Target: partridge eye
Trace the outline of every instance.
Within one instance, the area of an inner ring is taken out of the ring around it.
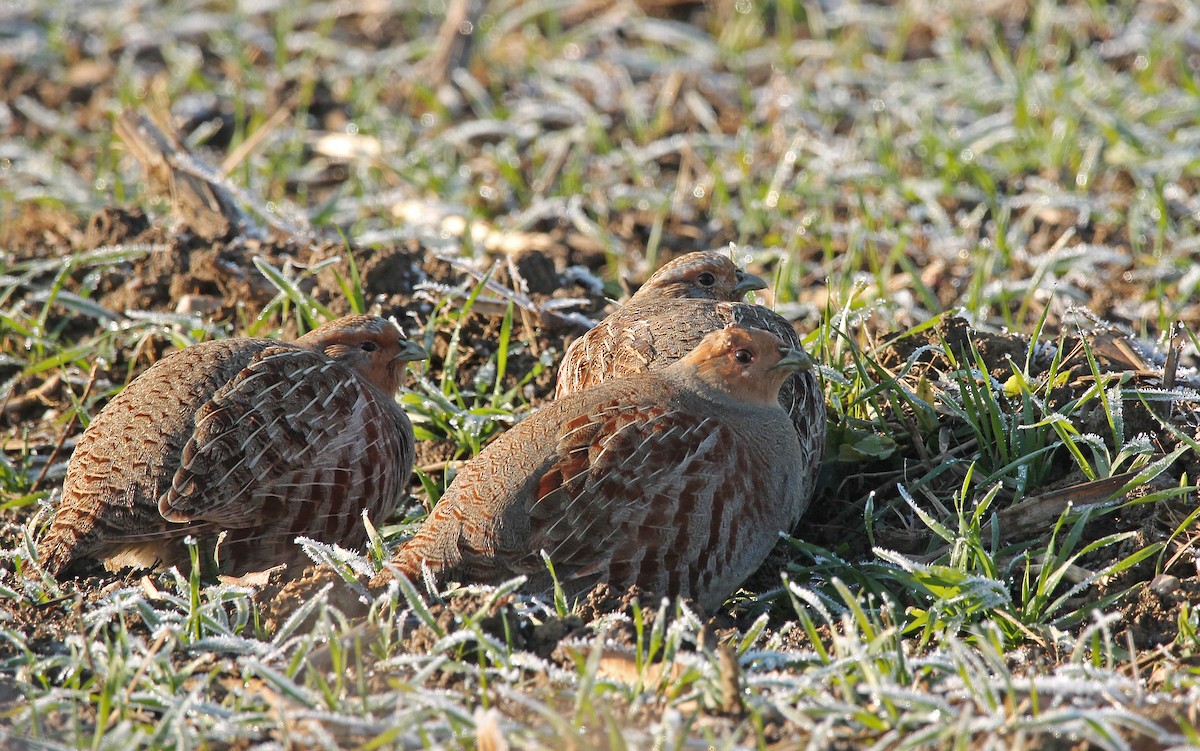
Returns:
[[[372,352],[377,351],[378,347],[376,343],[371,341],[365,341],[361,343],[360,347],[363,351],[368,352]]]
[[[716,281],[715,276],[711,273],[705,272],[696,277],[699,284],[705,287],[710,287],[714,285]]]
[[[739,349],[734,354],[735,359],[742,364],[749,364],[754,361],[754,356],[752,352],[746,349]]]

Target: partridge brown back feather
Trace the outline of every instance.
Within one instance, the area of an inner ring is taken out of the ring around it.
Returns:
[[[570,594],[582,591],[602,580],[619,587],[634,585],[665,595],[694,596],[705,609],[714,609],[762,562],[780,532],[792,522],[804,501],[800,447],[788,417],[776,403],[774,390],[764,402],[753,402],[715,387],[697,377],[699,365],[690,358],[665,369],[613,380],[553,402],[502,435],[461,470],[416,536],[399,549],[391,563],[410,579],[418,576],[424,563],[438,578],[497,582],[523,573],[532,589],[547,590],[551,582],[540,552],[548,552],[558,577]],[[781,341],[772,335],[735,327],[712,334],[696,352],[734,335],[779,361]]]
[[[802,346],[796,331],[786,319],[766,307],[739,301],[745,290],[735,284],[738,272],[730,259],[712,251],[687,254],[660,269],[626,303],[569,346],[560,365],[556,389],[557,398],[595,386],[609,379],[664,367],[693,350],[708,333],[732,324],[769,331],[797,350]],[[791,374],[780,389],[779,400],[792,422],[811,470],[804,481],[810,496],[824,456],[826,425],[824,396],[816,375],[808,369]],[[695,280],[704,272],[718,279],[714,286],[702,287]]]
[[[155,364],[108,403],[81,437],[70,461],[61,503],[39,547],[39,556],[48,571],[58,576],[81,558],[101,558],[109,567],[170,565],[187,560],[181,537],[190,534],[212,537],[219,531],[227,532],[218,556],[224,568],[243,571],[288,561],[298,549],[291,543],[299,534],[351,546],[363,542],[362,511],[378,524],[391,512],[412,467],[414,449],[411,423],[385,388],[395,390],[403,363],[419,354],[390,322],[361,315],[332,322],[290,345],[264,339],[234,339],[201,343],[175,353]]]

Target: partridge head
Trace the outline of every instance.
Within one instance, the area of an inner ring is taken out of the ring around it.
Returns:
[[[741,301],[748,292],[766,288],[767,284],[763,279],[739,269],[727,256],[715,251],[701,251],[683,255],[669,262],[655,272],[637,292],[643,298],[658,296],[672,298],[702,299],[724,301]]]
[[[423,348],[407,339],[392,321],[376,316],[355,315],[336,319],[300,337],[294,344],[298,347],[321,353],[330,359],[352,369],[386,395],[393,395],[399,390],[407,362],[426,359],[427,355]]]
[[[696,348],[682,358],[678,365],[668,367],[685,374],[694,371],[694,377],[706,387],[715,399],[723,393],[730,401],[769,407],[777,406],[780,389],[788,378],[797,371],[808,371],[812,366],[812,360],[804,351],[783,343],[778,337],[768,331],[751,329],[729,323],[725,328],[708,334]]]

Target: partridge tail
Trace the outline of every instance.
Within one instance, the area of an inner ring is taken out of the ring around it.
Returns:
[[[372,579],[369,586],[373,589],[386,585],[393,577],[395,573],[401,574],[411,582],[416,583],[420,582],[422,577],[421,568],[423,557],[411,550],[407,542],[393,556],[384,569]]]
[[[37,544],[37,557],[43,569],[57,579],[74,563],[86,535],[72,525],[60,524],[55,522]]]

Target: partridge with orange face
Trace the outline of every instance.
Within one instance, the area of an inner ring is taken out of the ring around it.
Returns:
[[[396,551],[392,568],[415,580],[425,565],[438,579],[495,583],[523,573],[534,590],[549,590],[551,582],[540,552],[547,552],[567,593],[579,593],[602,581],[618,587],[636,585],[661,595],[693,597],[706,611],[717,608],[765,558],[782,530],[790,529],[805,508],[807,465],[790,419],[778,403],[779,388],[791,374],[812,364],[807,355],[768,332],[733,326],[708,334],[696,349],[681,360],[662,369],[613,380],[554,401],[506,432],[459,472],[416,536]],[[386,581],[387,570],[372,585]]]
[[[294,559],[299,551],[293,540],[301,535],[354,547],[366,541],[361,512],[378,524],[394,509],[415,460],[412,425],[395,400],[406,362],[425,358],[423,349],[407,340],[393,322],[373,316],[350,316],[330,322],[289,344],[266,339],[229,339],[199,343],[161,359],[103,407],[80,439],[69,462],[61,503],[38,547],[39,560],[52,575],[60,576],[80,560],[101,559],[110,570],[184,564],[189,560],[184,538],[192,534],[211,550],[220,532],[226,535],[214,551],[218,565],[229,573],[255,570]]]
[[[742,302],[746,293],[767,287],[763,278],[740,271],[728,257],[714,250],[685,254],[663,266],[649,278],[625,304],[568,347],[559,368],[556,391],[557,398],[583,390],[611,378],[661,368],[677,360],[696,347],[708,333],[733,323],[771,332],[795,349],[803,348],[795,330],[787,320],[764,306]],[[801,493],[806,500],[812,493],[824,454],[826,427],[825,400],[817,376],[809,368],[790,374],[779,391],[779,402],[791,418],[808,471],[801,475]]]

